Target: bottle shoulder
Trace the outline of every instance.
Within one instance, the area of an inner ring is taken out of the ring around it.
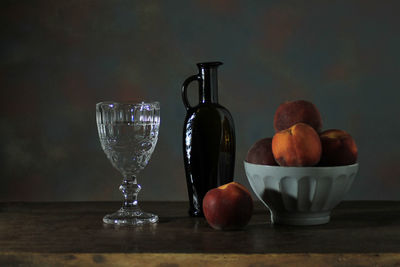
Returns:
[[[208,124],[213,121],[220,123],[224,121],[229,124],[233,126],[234,122],[231,113],[226,108],[221,105],[212,103],[214,104],[201,104],[189,109],[186,114],[185,123],[189,123],[191,124],[197,121],[203,121]]]

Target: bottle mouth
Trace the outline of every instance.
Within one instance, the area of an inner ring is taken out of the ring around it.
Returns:
[[[223,63],[218,61],[214,61],[212,62],[205,62],[197,63],[197,66],[200,67],[204,68],[205,66],[205,68],[210,67],[216,67],[222,65]]]

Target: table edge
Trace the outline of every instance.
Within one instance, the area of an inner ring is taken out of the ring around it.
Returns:
[[[241,266],[265,266],[259,264],[294,266],[302,265],[311,266],[336,266],[339,264],[343,264],[347,266],[358,265],[356,266],[393,265],[400,264],[400,253],[292,253],[242,254],[224,253],[220,254],[202,253],[48,253],[10,252],[2,251],[0,254],[0,266],[51,266],[53,265],[82,266],[94,265],[99,266],[132,266],[132,263],[139,264],[143,266],[187,266],[194,263],[201,266],[214,266],[217,264]]]

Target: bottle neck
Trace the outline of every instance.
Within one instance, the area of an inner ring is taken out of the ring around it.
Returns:
[[[217,66],[201,66],[199,70],[200,71],[201,81],[201,85],[199,89],[200,103],[218,103],[218,83]]]

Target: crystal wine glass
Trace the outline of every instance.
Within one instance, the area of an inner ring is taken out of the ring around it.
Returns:
[[[123,175],[123,181],[119,188],[122,192],[124,196],[123,206],[119,210],[114,213],[106,215],[103,219],[103,223],[121,225],[140,225],[158,222],[158,216],[150,213],[142,212],[138,205],[137,196],[141,188],[137,181],[136,177],[139,172],[146,167],[157,143],[160,121],[160,107],[159,102],[142,103],[135,103],[101,102],[96,104],[96,117],[99,136],[102,148],[114,167]]]

